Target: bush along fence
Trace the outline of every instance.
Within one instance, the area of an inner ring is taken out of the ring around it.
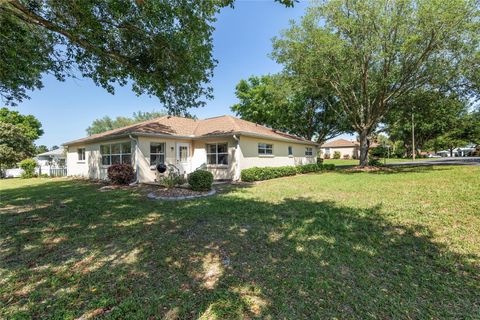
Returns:
[[[305,165],[293,166],[271,167],[254,167],[242,170],[241,173],[241,180],[247,182],[266,180],[282,177],[315,172],[328,171],[335,170],[335,164],[307,164]]]

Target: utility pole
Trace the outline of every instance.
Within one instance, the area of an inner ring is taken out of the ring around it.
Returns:
[[[414,115],[414,110],[412,107],[412,158],[414,162],[415,160],[416,155],[415,148],[415,132]]]

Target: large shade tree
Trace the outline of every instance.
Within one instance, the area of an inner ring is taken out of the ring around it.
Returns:
[[[216,14],[225,6],[233,6],[234,0],[215,0],[207,1],[187,0],[183,1],[103,0],[58,1],[52,0],[1,0],[0,5],[0,95],[6,103],[15,104],[28,97],[28,91],[42,87],[42,76],[47,73],[53,74],[59,81],[76,74],[75,69],[84,77],[91,78],[98,85],[113,93],[115,84],[123,86],[130,81],[134,92],[158,97],[171,113],[178,113],[188,108],[204,105],[204,98],[210,98],[212,93],[208,84],[216,61],[212,58],[212,33]],[[293,5],[294,0],[277,0],[288,6]]]
[[[274,40],[274,48],[273,57],[282,64],[287,74],[300,74],[308,69],[311,77],[321,86],[327,84],[338,99],[340,108],[347,116],[353,130],[358,134],[360,141],[360,166],[368,165],[368,138],[394,106],[394,102],[406,94],[418,88],[442,88],[467,94],[474,86],[469,85],[468,80],[475,77],[462,75],[462,70],[466,70],[465,62],[476,61],[472,59],[478,52],[479,12],[477,2],[473,0],[452,0],[448,1],[434,0],[331,0],[312,7],[299,23],[295,23],[278,38]]]
[[[335,112],[334,106],[337,102],[334,97],[329,95],[325,90],[309,88],[306,83],[300,84],[301,79],[282,75],[267,75],[259,77],[252,76],[247,80],[241,80],[236,87],[236,95],[240,102],[232,106],[232,110],[243,119],[266,125],[273,128],[284,131],[321,143],[336,136],[349,129]]]

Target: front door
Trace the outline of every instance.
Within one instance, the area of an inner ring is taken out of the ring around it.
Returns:
[[[176,164],[182,174],[187,173],[189,173],[189,158],[190,154],[189,149],[189,144],[187,143],[177,143],[176,158]]]

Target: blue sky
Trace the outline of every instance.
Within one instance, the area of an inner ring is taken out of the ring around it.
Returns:
[[[296,4],[294,8],[287,8],[271,0],[245,1],[237,0],[234,8],[226,8],[219,14],[214,35],[214,56],[218,61],[211,84],[214,90],[214,100],[208,101],[206,107],[190,110],[200,118],[203,118],[225,114],[231,114],[230,106],[236,102],[235,87],[239,80],[250,76],[277,72],[281,67],[268,57],[271,50],[271,39],[288,26],[291,19],[299,19],[303,14],[310,3],[302,1]],[[31,99],[25,101],[15,108],[23,114],[33,114],[42,122],[45,133],[36,143],[51,146],[85,136],[85,130],[93,120],[108,115],[112,117],[121,116],[128,116],[139,110],[145,111],[160,110],[161,106],[157,99],[144,96],[137,97],[128,86],[117,88],[115,95],[108,94],[103,88],[97,87],[89,78],[70,79],[64,82],[59,82],[47,75],[44,80],[44,88],[30,93]]]

